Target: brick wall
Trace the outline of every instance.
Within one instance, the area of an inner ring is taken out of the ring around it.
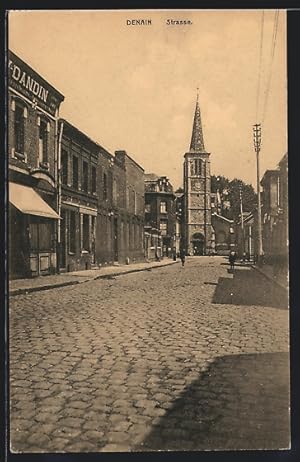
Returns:
[[[26,101],[17,96],[13,93],[9,91],[8,104],[8,158],[10,164],[27,170],[40,168],[39,161],[39,126],[40,120],[44,120],[48,125],[48,135],[47,139],[48,147],[48,157],[49,169],[43,169],[53,177],[55,177],[55,161],[56,121],[44,114],[37,109],[35,109]],[[24,111],[24,150],[25,158],[21,160],[21,156],[17,157],[15,134],[14,128],[16,108],[17,106],[22,107]]]

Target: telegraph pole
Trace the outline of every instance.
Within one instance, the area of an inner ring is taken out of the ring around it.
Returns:
[[[259,158],[261,143],[261,124],[254,124],[253,129],[254,148],[256,153],[257,171],[257,187],[258,209],[258,264],[261,264],[262,252],[262,235],[261,212],[261,207],[260,184],[260,179],[259,162]]]
[[[241,220],[242,238],[242,255],[244,259],[245,247],[245,242],[244,225],[243,209],[242,192],[242,186],[241,183],[239,188],[240,202],[240,210]]]

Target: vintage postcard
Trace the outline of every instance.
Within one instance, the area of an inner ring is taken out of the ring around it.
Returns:
[[[85,453],[167,451],[275,450],[290,448],[290,399],[288,273],[288,196],[286,10],[54,10],[32,11],[8,11],[7,102],[9,332],[9,450],[13,453]]]

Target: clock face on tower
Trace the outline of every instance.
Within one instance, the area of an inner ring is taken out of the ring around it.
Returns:
[[[198,180],[191,180],[191,187],[193,191],[201,191],[201,182]]]

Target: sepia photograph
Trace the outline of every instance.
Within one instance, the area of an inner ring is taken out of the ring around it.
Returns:
[[[8,362],[8,445],[10,453],[120,453],[170,451],[286,450],[291,448],[290,412],[289,251],[288,196],[287,75],[287,13],[285,9],[220,10],[11,10],[7,12],[6,84],[7,186]]]

